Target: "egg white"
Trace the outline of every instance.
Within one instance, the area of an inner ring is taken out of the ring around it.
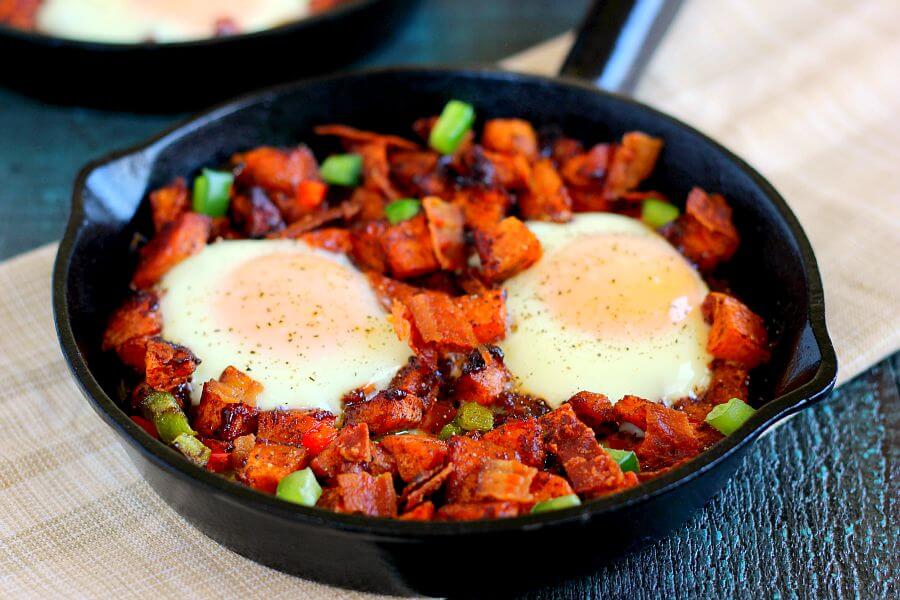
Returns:
[[[507,304],[512,324],[506,339],[501,344],[506,363],[523,391],[537,395],[555,408],[580,390],[606,394],[613,402],[628,394],[667,404],[696,394],[708,385],[710,356],[705,348],[709,330],[699,308],[709,290],[699,274],[665,239],[637,220],[612,213],[579,214],[568,224],[533,222],[526,224],[542,243],[543,256],[535,265],[506,282]],[[600,329],[579,327],[580,322],[601,322]]]
[[[340,414],[342,395],[360,386],[384,387],[411,355],[409,348],[398,340],[366,278],[343,256],[289,240],[218,241],[172,268],[160,282],[160,308],[163,319],[162,337],[189,348],[202,360],[193,376],[192,401],[198,404],[203,382],[217,378],[229,364],[245,372],[265,386],[255,403],[262,411],[277,408],[318,408]]]

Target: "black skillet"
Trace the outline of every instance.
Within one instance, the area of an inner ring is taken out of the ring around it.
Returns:
[[[65,39],[0,25],[0,83],[55,102],[96,107],[157,112],[197,109],[239,93],[302,76],[325,73],[349,62],[385,39],[415,0],[351,0],[336,8],[279,26],[257,32],[192,41],[160,44],[154,43],[116,44]]]
[[[404,68],[378,70],[293,83],[243,98],[203,114],[137,148],[117,153],[86,166],[75,184],[71,218],[57,257],[53,282],[55,318],[64,355],[91,406],[117,432],[142,475],[170,505],[203,532],[233,550],[266,565],[318,581],[370,591],[440,595],[507,592],[586,572],[607,558],[643,544],[674,529],[722,487],[754,440],[774,425],[828,395],[835,378],[836,360],[825,326],[822,288],[813,253],[799,224],[779,194],[744,161],[685,124],[634,101],[570,79],[550,79],[486,70]],[[147,436],[114,401],[120,367],[98,350],[107,315],[123,298],[135,259],[128,247],[136,232],[152,231],[145,199],[148,190],[207,165],[220,163],[234,152],[261,144],[287,144],[310,140],[319,157],[324,150],[310,129],[316,124],[338,122],[380,131],[407,135],[415,118],[436,113],[450,97],[475,103],[480,119],[516,115],[540,125],[555,125],[589,143],[617,138],[625,131],[638,129],[663,138],[666,145],[649,186],[681,199],[694,184],[724,194],[732,205],[744,243],[722,274],[749,305],[766,318],[777,344],[770,364],[754,373],[750,400],[759,410],[742,428],[689,463],[640,487],[565,511],[507,520],[460,523],[413,523],[342,515],[291,505],[193,466],[172,450]],[[639,54],[618,45],[582,38],[567,63],[567,73],[583,73],[584,53],[598,53],[620,63],[590,73],[624,83]],[[659,20],[612,12],[641,30],[634,39],[643,40],[659,32]],[[643,1],[626,3],[635,10],[647,7]],[[600,2],[594,10],[610,10],[611,2]]]

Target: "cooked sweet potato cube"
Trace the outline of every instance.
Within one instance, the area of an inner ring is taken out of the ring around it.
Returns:
[[[393,180],[404,194],[413,197],[436,196],[444,198],[452,192],[451,183],[439,165],[440,157],[437,153],[430,151],[408,151],[402,150],[389,154],[390,172]]]
[[[350,253],[353,260],[361,270],[379,273],[387,272],[387,257],[380,241],[388,225],[383,221],[369,221],[364,223],[354,225],[350,232],[350,236],[352,248]]]
[[[347,229],[333,227],[319,229],[302,234],[299,239],[312,246],[337,253],[349,253],[353,247],[350,233]]]
[[[307,453],[304,448],[295,446],[262,442],[257,441],[244,462],[236,471],[237,477],[246,484],[256,489],[270,493],[274,493],[280,480],[291,473],[304,468],[307,462]]]
[[[482,439],[514,452],[516,459],[527,465],[539,468],[543,467],[546,455],[541,429],[537,420],[533,418],[511,420],[485,434]]]
[[[590,392],[582,391],[570,398],[568,402],[572,407],[577,417],[583,422],[596,431],[597,430],[611,425],[615,425],[616,421],[616,414],[613,406],[609,399],[604,395]]]
[[[470,353],[463,367],[461,376],[457,380],[455,384],[455,396],[461,402],[475,402],[487,406],[493,405],[510,384],[511,377],[502,360],[502,355],[498,349],[477,348]]]
[[[411,482],[423,474],[443,466],[448,452],[446,443],[432,436],[428,435],[409,433],[411,434],[389,435],[383,438],[379,444],[393,455],[400,477],[407,482]]]
[[[229,441],[246,435],[255,433],[258,426],[258,412],[256,408],[241,402],[228,404],[222,409],[221,425],[218,431],[218,435],[222,440]]]
[[[572,219],[572,200],[562,180],[553,163],[550,159],[540,159],[533,165],[532,176],[527,191],[520,196],[519,207],[522,217],[527,220],[539,220],[559,222],[566,222]]]
[[[161,332],[162,324],[157,295],[151,291],[141,291],[130,296],[112,315],[103,336],[102,347],[104,351],[115,350],[125,363],[140,371],[144,371],[144,356],[147,340]]]
[[[243,372],[232,366],[228,366],[219,377],[219,381],[235,390],[240,401],[252,406],[255,402],[255,398],[263,391],[263,385],[250,377]]]
[[[204,383],[200,402],[195,410],[195,416],[192,424],[202,437],[215,437],[220,434],[223,421],[223,410],[229,406],[241,402],[241,397],[234,388],[215,380],[211,380]]]
[[[380,517],[397,517],[397,497],[392,479],[389,474],[382,474],[376,477],[364,472],[339,474],[336,478],[338,488],[341,494],[342,506],[344,512],[361,514]]]
[[[489,150],[509,154],[520,154],[531,161],[538,155],[538,145],[537,136],[530,122],[520,119],[490,119],[485,123],[482,135],[482,144]]]
[[[425,344],[432,344],[440,348],[460,351],[464,351],[475,347],[478,343],[472,326],[463,312],[451,298],[445,294],[437,293],[423,293],[413,296],[409,301],[408,306],[412,323]]]
[[[0,0],[0,22],[9,26],[15,29],[20,29],[28,31],[34,29],[36,25],[38,11],[44,3],[40,0]]]
[[[137,337],[128,340],[117,346],[115,350],[119,358],[124,364],[141,373],[145,372],[146,364],[145,360],[147,344],[151,338],[147,337]]]
[[[575,154],[569,157],[561,163],[560,175],[567,185],[576,188],[587,188],[601,185],[606,176],[613,148],[610,144],[599,144],[591,148],[588,152]]]
[[[664,227],[661,231],[674,246],[687,258],[693,262],[703,271],[711,271],[719,264],[730,259],[736,251],[740,243],[740,236],[732,221],[732,211],[723,196],[716,194],[708,194],[700,188],[693,188],[688,196],[685,211],[677,220]]]
[[[462,296],[455,299],[456,304],[462,311],[471,325],[477,341],[482,344],[486,344],[498,341],[505,337],[507,322],[507,313],[505,297],[505,291],[501,289],[485,290],[481,293]]]
[[[509,196],[502,190],[483,188],[465,188],[457,193],[453,200],[462,210],[466,227],[471,230],[491,230],[504,219],[511,202]]]
[[[302,146],[291,148],[280,148],[261,146],[245,153],[237,154],[232,158],[232,162],[239,167],[237,178],[238,182],[247,187],[258,186],[269,192],[279,192],[286,195],[293,196],[299,184],[306,179],[318,180],[318,169],[316,160],[309,148]]]
[[[401,520],[414,521],[429,521],[433,519],[435,512],[435,506],[431,501],[427,501],[420,504],[414,508],[398,516]]]
[[[476,499],[481,500],[508,501],[524,503],[530,502],[532,498],[530,491],[531,484],[538,470],[514,460],[503,460],[491,459],[486,460],[478,475],[478,479],[475,494]]]
[[[332,439],[338,434],[334,426],[336,417],[328,411],[299,409],[294,410],[286,409],[277,409],[259,412],[259,426],[257,434],[259,439],[273,442],[307,446],[312,439],[311,434],[317,434],[316,439],[326,435]],[[314,454],[320,452],[323,448],[307,448]]]
[[[234,223],[246,236],[255,238],[264,236],[275,231],[280,231],[286,226],[279,209],[260,187],[252,187],[245,193],[237,193],[231,198],[230,210]]]
[[[435,517],[440,520],[456,521],[487,520],[491,519],[516,517],[519,513],[519,505],[514,502],[467,502],[447,504],[439,508]]]
[[[207,216],[191,212],[186,212],[165,227],[141,250],[138,264],[132,279],[132,286],[138,289],[150,287],[159,281],[170,269],[183,260],[203,249],[209,237],[211,229],[211,219]]]
[[[625,422],[630,423],[642,430],[646,428],[646,414],[647,408],[651,403],[647,400],[636,396],[626,395],[614,405],[615,419],[621,423]]]
[[[514,217],[507,217],[490,231],[476,230],[475,235],[475,245],[481,262],[482,274],[490,281],[502,281],[534,264],[541,257],[541,248],[540,243],[534,234],[518,219]]]
[[[703,398],[710,406],[723,403],[733,398],[738,398],[746,402],[749,396],[748,383],[748,369],[738,362],[716,359],[711,366],[711,379]]]
[[[389,389],[397,389],[430,401],[435,400],[440,390],[441,382],[441,375],[432,364],[420,357],[412,356],[408,361],[397,373],[390,382]]]
[[[542,502],[554,498],[574,494],[574,492],[566,479],[560,476],[549,473],[545,471],[539,471],[532,481],[530,490],[534,503]]]
[[[436,400],[426,404],[422,420],[418,427],[422,431],[437,435],[445,425],[453,421],[457,413],[457,409],[452,402],[445,400]]]
[[[735,298],[726,294],[714,292],[708,294],[702,306],[704,316],[711,325],[706,349],[716,358],[738,362],[749,370],[769,360],[768,339],[763,319],[754,313],[745,305]]]
[[[158,338],[152,338],[147,342],[145,359],[146,371],[145,380],[153,389],[171,392],[188,381],[194,372],[199,361],[195,355],[186,347],[170,343]]]
[[[423,275],[438,270],[440,265],[434,254],[431,235],[424,215],[420,214],[408,220],[387,227],[380,238],[382,249],[389,267],[394,277],[401,279]]]
[[[310,465],[316,475],[330,481],[339,473],[345,471],[349,465],[357,465],[370,462],[373,457],[373,445],[370,440],[368,427],[364,422],[357,425],[348,425],[341,428],[333,441],[313,459]]]
[[[615,147],[609,167],[604,190],[607,197],[616,198],[635,188],[652,173],[663,144],[662,140],[640,132],[629,132],[624,135],[620,144]]]
[[[644,440],[638,445],[635,451],[643,468],[653,470],[671,466],[682,460],[696,456],[701,449],[693,428],[684,412],[668,408],[651,402],[646,408],[646,423]]]
[[[191,209],[191,201],[184,178],[178,177],[168,185],[151,192],[149,199],[155,232],[160,232],[165,226],[174,221],[184,213]]]
[[[434,196],[427,196],[422,201],[428,227],[431,236],[433,253],[442,269],[453,271],[461,270],[466,264],[466,252],[464,236],[464,217],[461,208],[457,205],[442,200]]]
[[[250,454],[256,444],[256,439],[254,434],[248,434],[246,435],[235,438],[232,443],[232,466],[236,469],[243,465],[246,461]]]
[[[549,145],[549,154],[554,163],[560,166],[564,164],[570,159],[584,152],[583,144],[577,140],[563,136],[558,136]],[[548,148],[546,142],[544,148]]]
[[[449,441],[449,462],[452,466],[452,471],[447,478],[446,487],[446,495],[449,502],[467,502],[474,499],[478,483],[478,475],[485,461],[489,459],[497,459],[510,460],[515,459],[515,452],[485,440],[477,440],[464,436],[456,436]]]
[[[392,432],[413,428],[421,421],[423,412],[423,399],[399,390],[383,390],[370,399],[345,406],[345,424],[353,425],[361,423],[367,424],[370,431],[376,435],[383,435]]]

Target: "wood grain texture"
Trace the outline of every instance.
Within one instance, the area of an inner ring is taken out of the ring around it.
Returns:
[[[619,559],[592,576],[532,592],[527,598],[806,598],[898,598],[898,548],[900,456],[900,358],[894,356],[838,390],[829,401],[798,416],[756,444],[730,484],[683,529],[641,551]],[[133,115],[52,106],[0,89],[0,259],[58,238],[63,229],[73,177],[83,163],[109,151],[136,143],[181,117]],[[372,65],[412,62],[489,63],[574,26],[589,0],[424,0],[394,39],[359,64]],[[586,551],[576,547],[551,551]]]

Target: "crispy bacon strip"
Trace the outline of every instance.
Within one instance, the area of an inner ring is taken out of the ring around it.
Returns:
[[[526,503],[533,501],[530,489],[532,482],[538,470],[514,460],[502,460],[492,459],[486,461],[478,475],[475,497],[480,500],[495,501],[506,501]]]
[[[461,270],[466,264],[466,250],[464,236],[464,216],[461,208],[457,205],[446,202],[435,196],[428,196],[421,201],[426,217],[434,254],[442,269],[453,271]]]
[[[414,142],[398,136],[377,133],[353,128],[345,125],[337,124],[327,124],[314,127],[314,132],[318,135],[339,137],[342,141],[351,145],[366,144],[379,144],[393,148],[409,150],[418,150],[419,146]]]

